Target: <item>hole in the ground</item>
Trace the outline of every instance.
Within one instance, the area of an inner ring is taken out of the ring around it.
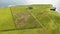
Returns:
[[[50,10],[55,11],[57,10],[55,9],[57,8],[53,7],[51,8],[50,9]]]
[[[29,10],[33,9],[33,7],[28,7]]]

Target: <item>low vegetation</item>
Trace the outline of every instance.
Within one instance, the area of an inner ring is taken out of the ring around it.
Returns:
[[[6,22],[8,24],[7,26],[9,25],[12,26],[10,28],[12,28],[13,29],[14,26],[16,27],[14,29],[16,28],[17,30],[13,30],[13,31],[4,31],[4,32],[0,32],[0,34],[4,34],[5,33],[5,34],[8,34],[9,33],[9,34],[60,34],[60,27],[59,27],[60,26],[60,14],[55,11],[50,10],[52,6],[52,5],[29,5],[29,6],[13,6],[8,8],[10,8],[10,10],[9,9],[7,10],[8,13],[7,14],[5,10],[0,15],[4,15],[3,13],[6,13],[6,15],[10,15],[9,18],[5,18],[8,19],[9,22]],[[2,19],[1,23],[4,23],[5,24],[4,20]],[[3,26],[6,27],[6,30],[9,27]],[[2,26],[0,26],[1,28],[3,25],[1,24]],[[13,19],[11,19],[13,17]],[[15,23],[15,24],[12,23]],[[10,21],[10,20],[12,20]],[[13,25],[15,25],[13,26]],[[4,12],[5,11],[5,12]],[[8,11],[9,11],[9,12]],[[12,12],[12,13],[11,13]],[[0,18],[1,19],[1,18]],[[10,18],[10,19],[9,18]],[[14,21],[14,22],[13,22]],[[11,24],[11,25],[10,25]],[[13,24],[13,25],[12,24]],[[19,29],[19,30],[18,30]]]

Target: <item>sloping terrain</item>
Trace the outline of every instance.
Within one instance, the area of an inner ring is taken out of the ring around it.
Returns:
[[[1,22],[0,23],[3,23],[4,24],[4,26],[1,24],[0,28],[2,27],[2,29],[0,29],[1,31],[0,31],[0,34],[60,34],[60,27],[59,26],[60,26],[60,14],[55,11],[53,11],[49,9],[52,7],[52,5],[28,5],[28,6],[13,6],[5,9],[4,8],[3,9],[1,8],[0,12],[1,14],[0,15],[9,16],[9,17],[6,17],[6,19],[4,20],[4,19],[1,19],[3,16],[1,16],[0,20]],[[5,20],[7,20],[8,19],[8,22],[5,22]],[[11,27],[6,27],[10,25]],[[6,25],[6,23],[9,25]],[[8,28],[11,28],[11,29],[8,29]],[[1,13],[1,11],[3,12]],[[6,28],[4,28],[5,26]],[[4,9],[4,10],[3,10]],[[6,14],[6,15],[5,15]],[[10,19],[9,18],[10,18]],[[3,27],[2,27],[3,26]],[[4,28],[4,29],[3,28]],[[5,29],[5,30],[4,29]],[[8,29],[8,30],[7,29]],[[3,30],[3,31],[2,31]]]
[[[0,8],[0,30],[4,30],[13,29],[15,28],[14,23],[12,17],[10,10],[10,8]]]

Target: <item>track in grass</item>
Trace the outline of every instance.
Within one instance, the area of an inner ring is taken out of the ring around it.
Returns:
[[[12,29],[14,29],[15,28],[14,23],[12,17],[10,10],[10,8],[0,8],[0,30]]]
[[[14,26],[15,26],[15,28],[14,29],[3,30],[3,31],[1,31],[2,33],[1,34],[5,33],[8,34],[9,33],[11,34],[12,32],[11,31],[13,31],[14,34],[60,34],[59,32],[60,32],[60,27],[59,26],[60,26],[60,14],[58,14],[57,12],[53,11],[50,10],[50,8],[53,7],[51,5],[29,5],[29,6],[14,6],[14,7],[10,7],[11,12],[13,13],[11,14],[13,16],[15,22],[14,23],[15,23],[15,25]],[[17,33],[15,33],[15,30],[18,30]],[[29,7],[32,7],[33,9],[29,9]],[[11,13],[9,12],[9,13]],[[15,28],[17,28],[15,29]],[[13,20],[13,19],[12,19]],[[16,26],[15,25],[16,25]],[[9,32],[10,31],[10,32]]]
[[[41,25],[39,23],[37,23],[36,19],[34,17],[32,17],[27,10],[26,7],[22,6],[22,7],[11,7],[11,9],[14,17],[17,28],[19,28],[19,29],[32,29],[32,28],[41,28]],[[19,10],[20,8],[21,10]],[[19,11],[18,10],[19,10]]]

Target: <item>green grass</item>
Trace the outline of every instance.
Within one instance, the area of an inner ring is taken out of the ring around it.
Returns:
[[[0,12],[0,15],[2,16],[3,14],[5,18],[6,17],[7,18],[1,19],[2,17],[1,16],[0,18],[1,20],[0,21],[2,23],[4,24],[8,23],[6,24],[11,27],[7,27],[5,26],[7,25],[2,26],[4,25],[0,24],[2,25],[0,27],[1,27],[4,26],[0,29],[7,29],[12,28],[13,30],[14,27],[14,25],[13,22],[14,24],[11,13],[12,10],[13,16],[15,20],[14,19],[16,26],[16,28],[19,28],[20,30],[16,30],[3,32],[0,32],[2,34],[60,34],[60,14],[54,11],[52,11],[49,9],[53,6],[51,5],[30,5],[26,6],[19,6],[9,7],[11,8],[11,12],[9,8],[8,7],[8,11],[7,8],[3,9],[5,10],[1,9],[0,10],[1,11],[3,12]],[[17,18],[21,18],[22,14],[23,15],[26,14],[30,17],[28,17],[25,19],[20,20]],[[34,9],[28,9],[28,7],[32,7]],[[5,14],[6,14],[7,15],[5,15]],[[8,17],[9,17],[9,18],[8,19]],[[5,20],[4,21],[4,19],[5,19]],[[16,20],[17,20],[17,21],[16,22]],[[9,22],[7,22],[7,21],[8,21]],[[6,27],[6,28],[5,28],[4,27],[5,27]],[[23,30],[21,30],[21,29],[22,29]]]
[[[15,28],[14,24],[11,13],[10,8],[0,8],[0,30],[4,30],[13,29]]]
[[[10,31],[0,32],[0,34],[20,34],[20,31],[18,30],[12,30],[14,31]]]
[[[11,7],[12,12],[15,20],[15,23],[18,23],[16,24],[17,28],[24,29],[30,29],[34,28],[38,28],[42,27],[38,24],[40,23],[37,23],[36,19],[29,13],[27,8],[29,7],[26,6],[14,6],[16,7]],[[19,22],[16,22],[16,19],[18,21],[18,18],[24,17],[26,16],[20,16],[23,15],[26,14],[27,16],[25,17],[27,17],[25,22],[25,19],[21,20],[19,20]],[[29,15],[29,16],[28,17],[28,15]],[[20,24],[19,25],[19,23],[20,23]]]
[[[36,29],[30,29],[20,30],[16,30],[10,31],[0,32],[0,34],[53,34],[50,32],[54,31],[50,29],[46,29],[36,28],[38,29],[34,28]]]

